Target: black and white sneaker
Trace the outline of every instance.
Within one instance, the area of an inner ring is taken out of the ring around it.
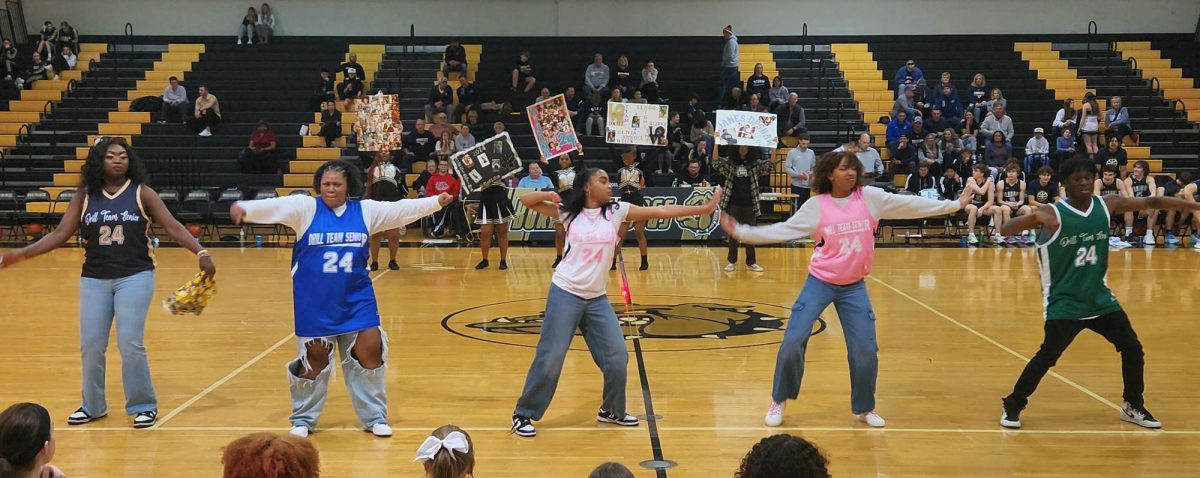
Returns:
[[[1121,420],[1132,423],[1145,428],[1158,429],[1162,427],[1161,423],[1154,418],[1151,413],[1142,406],[1134,406],[1127,402],[1125,402],[1122,407]]]
[[[67,423],[70,425],[76,425],[85,424],[105,417],[107,413],[92,417],[81,407],[68,416]]]
[[[517,435],[523,437],[532,437],[536,436],[536,429],[529,418],[514,414],[512,418],[512,431]]]
[[[1014,406],[1009,404],[1008,400],[1002,399],[1002,415],[1000,421],[1001,426],[1010,429],[1021,429],[1021,424],[1019,416],[1021,410]]]
[[[602,409],[600,409],[597,416],[597,422],[604,423],[608,423],[623,426],[638,426],[639,422],[638,418],[628,414],[624,414],[623,416],[619,416],[615,413]]]
[[[157,410],[152,410],[150,411],[142,412],[135,415],[134,420],[133,428],[140,429],[148,428],[154,425],[157,419]]]

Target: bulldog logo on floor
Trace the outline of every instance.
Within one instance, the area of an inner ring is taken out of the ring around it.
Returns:
[[[676,351],[750,347],[780,343],[790,309],[770,304],[720,299],[706,299],[695,303],[682,296],[643,296],[644,304],[635,304],[627,313],[623,304],[615,303],[614,307],[627,339],[639,338],[645,351]],[[443,320],[443,327],[450,332],[465,337],[489,342],[531,347],[536,345],[543,319],[544,299],[527,299],[474,307],[453,313]],[[814,328],[813,335],[821,334],[827,326],[820,318]],[[572,349],[584,350],[581,345]]]

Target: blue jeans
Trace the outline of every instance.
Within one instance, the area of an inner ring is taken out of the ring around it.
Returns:
[[[804,370],[804,356],[814,323],[831,302],[835,305],[844,333],[850,370],[852,413],[859,414],[875,410],[875,394],[878,365],[875,317],[864,281],[842,286],[830,284],[809,275],[801,293],[793,306],[783,342],[778,353],[772,394],[774,402],[779,403],[798,397]]]
[[[310,338],[298,337],[298,358],[288,363],[287,367],[293,410],[289,420],[293,426],[305,426],[311,430],[315,429],[327,398],[329,380],[334,374],[334,348],[338,349],[347,390],[356,414],[365,429],[379,423],[388,424],[387,414],[385,378],[387,350],[387,339],[381,327],[383,365],[374,369],[366,369],[351,354],[359,332],[343,334],[335,336]],[[299,376],[311,368],[306,359],[308,343],[322,341],[329,349],[328,365],[312,380]]]
[[[741,86],[740,72],[738,67],[722,67],[721,82],[718,104],[722,104],[732,88],[736,86]]]
[[[1037,175],[1037,169],[1041,166],[1050,165],[1049,156],[1045,154],[1033,154],[1029,155],[1026,155],[1024,159],[1024,170],[1027,175]]]
[[[549,291],[539,340],[521,397],[518,399],[514,413],[535,420],[541,419],[553,398],[567,353],[577,328],[581,331],[593,359],[603,374],[603,396],[601,408],[622,417],[626,411],[625,391],[627,375],[628,351],[620,325],[612,306],[606,296],[585,300],[552,284]]]
[[[149,270],[118,279],[81,278],[80,287],[80,325],[82,372],[82,407],[87,414],[97,417],[107,413],[105,394],[106,356],[110,333],[115,318],[119,352],[121,356],[122,378],[126,401],[126,413],[130,415],[157,410],[157,399],[151,380],[144,340],[147,312],[154,293],[154,270]]]

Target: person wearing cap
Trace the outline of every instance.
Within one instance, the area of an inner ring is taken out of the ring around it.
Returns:
[[[893,79],[893,82],[898,86],[907,85],[912,86],[924,78],[922,70],[915,65],[915,61],[910,59],[898,70]]]
[[[890,116],[895,117],[898,111],[903,110],[907,112],[909,117],[914,119],[922,116],[915,103],[915,85],[901,85],[899,93],[895,101]]]
[[[918,116],[912,121],[912,128],[908,133],[909,138],[914,144],[919,143],[924,140],[924,138],[928,131],[924,124],[924,119]]]
[[[739,67],[739,52],[738,39],[733,33],[733,29],[732,25],[726,25],[722,32],[724,44],[721,61],[722,70],[720,91],[718,98],[718,104],[722,104],[732,87],[741,85],[741,81]]]
[[[438,113],[444,113],[448,116],[454,113],[454,93],[453,89],[449,87],[447,78],[443,75],[435,86],[431,88],[428,98],[428,102],[424,106],[425,117],[427,121],[432,121]]]
[[[1041,165],[1049,165],[1049,142],[1044,136],[1044,130],[1041,126],[1034,129],[1034,136],[1029,139],[1026,145],[1024,163],[1024,169],[1027,175],[1032,175]]]

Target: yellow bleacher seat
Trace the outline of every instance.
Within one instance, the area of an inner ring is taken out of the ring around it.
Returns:
[[[149,123],[151,119],[151,113],[147,112],[110,112],[108,115],[108,121],[111,123],[136,123],[140,124]]]
[[[98,133],[102,135],[138,135],[142,133],[141,124],[139,123],[102,123],[98,125]]]
[[[284,187],[311,187],[313,179],[311,174],[289,174],[284,174]]]
[[[340,149],[336,148],[301,148],[296,150],[296,159],[299,161],[309,160],[310,161],[320,161],[335,160],[341,157]]]

